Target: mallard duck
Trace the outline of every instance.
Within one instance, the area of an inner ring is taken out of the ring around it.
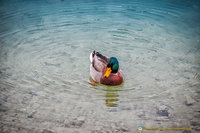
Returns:
[[[119,67],[119,63],[117,59],[118,58],[112,57],[109,58],[103,55],[98,52],[93,51],[90,55],[90,59],[91,63],[90,68],[90,75],[92,79],[96,82],[98,82],[105,85],[120,85],[123,81],[124,80],[123,73]]]

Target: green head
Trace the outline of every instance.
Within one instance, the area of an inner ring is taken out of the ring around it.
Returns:
[[[107,66],[107,70],[104,76],[105,77],[109,77],[110,73],[117,73],[119,68],[119,64],[117,59],[115,57],[111,57],[108,62]]]

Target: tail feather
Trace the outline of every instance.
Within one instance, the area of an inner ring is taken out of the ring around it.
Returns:
[[[91,52],[90,57],[90,61],[92,64],[94,56],[95,55],[95,51],[93,51],[94,52]]]

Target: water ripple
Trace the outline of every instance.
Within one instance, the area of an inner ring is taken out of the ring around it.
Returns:
[[[7,97],[8,102],[1,103],[8,107],[15,108],[25,114],[32,109],[33,115],[28,115],[30,120],[34,115],[43,120],[50,116],[60,117],[59,113],[68,118],[65,114],[71,114],[76,116],[80,116],[79,111],[82,115],[86,115],[91,119],[96,119],[99,121],[106,117],[94,115],[102,113],[117,121],[117,117],[111,116],[108,112],[121,111],[125,118],[130,119],[129,117],[134,114],[134,119],[140,119],[138,115],[147,120],[151,115],[154,119],[158,119],[155,112],[155,108],[161,104],[167,104],[171,112],[180,110],[174,106],[180,104],[181,108],[187,109],[184,104],[184,100],[181,95],[194,92],[181,89],[188,87],[192,89],[199,85],[199,53],[194,51],[198,51],[199,47],[199,23],[195,21],[199,16],[198,12],[200,8],[198,3],[178,1],[124,1],[90,1],[86,2],[80,1],[55,1],[51,0],[41,1],[16,1],[12,3],[0,0],[0,90],[5,93],[0,94],[0,99]],[[116,56],[125,75],[125,82],[120,86],[112,87],[94,83],[89,77],[89,53],[94,50],[98,51],[108,56]],[[41,116],[44,111],[48,112],[46,116]],[[146,109],[151,111],[137,113]],[[109,108],[107,113],[104,107]],[[11,106],[15,104],[19,106]],[[74,109],[78,112],[73,112]]]

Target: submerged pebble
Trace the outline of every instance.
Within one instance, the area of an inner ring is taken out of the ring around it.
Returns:
[[[120,127],[115,130],[115,131],[120,133],[123,132],[121,133],[128,132],[129,132],[128,128],[124,127]]]
[[[78,128],[82,127],[85,122],[81,117],[82,120],[75,119],[71,121],[66,120],[68,121],[65,121],[65,127]]]
[[[192,133],[192,131],[188,130],[184,130],[183,133]]]
[[[34,118],[32,117],[34,116],[31,115],[27,116],[27,118]]]
[[[164,116],[168,117],[169,115],[168,109],[167,106],[163,106],[165,105],[161,106],[157,109],[157,114],[160,116]]]
[[[193,128],[199,130],[200,132],[200,121],[198,119],[194,119],[190,121],[191,126],[193,126]]]
[[[55,133],[46,129],[44,129],[42,133]]]
[[[196,101],[194,99],[189,96],[185,96],[186,99],[185,104],[189,106],[192,105],[194,105],[192,104]]]

